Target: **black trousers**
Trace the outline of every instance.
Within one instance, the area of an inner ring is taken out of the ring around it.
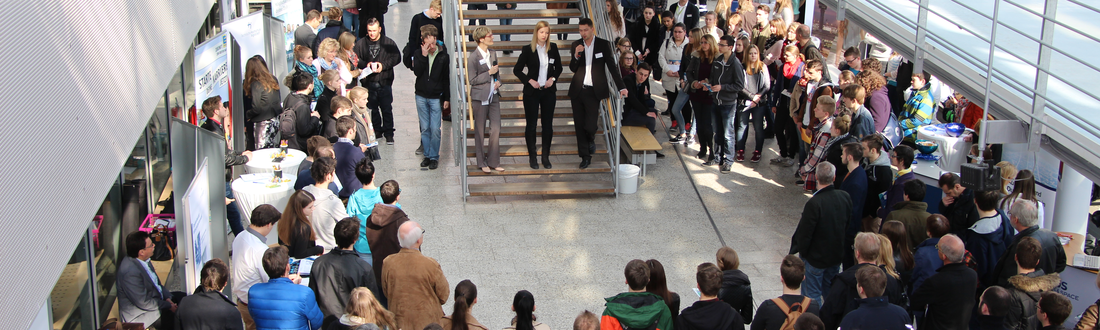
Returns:
[[[635,111],[626,111],[622,118],[622,126],[634,126],[645,127],[651,131],[651,133],[656,133],[656,119]]]
[[[596,96],[594,88],[590,87],[582,87],[578,97],[570,97],[572,107],[575,131],[577,140],[578,154],[582,159],[590,160],[592,156],[589,152],[589,146],[594,142],[600,108],[601,99]]]
[[[536,156],[536,132],[538,125],[538,120],[541,119],[542,131],[542,154],[544,158],[549,156],[553,134],[553,119],[555,111],[556,99],[556,88],[544,89],[524,88],[523,95],[523,102],[525,118],[525,140],[529,154],[532,158]]]
[[[777,125],[773,131],[780,150],[780,157],[795,158],[799,151],[799,146],[798,144],[801,140],[801,136],[794,120],[789,113],[789,98],[782,96],[777,104],[774,123]]]

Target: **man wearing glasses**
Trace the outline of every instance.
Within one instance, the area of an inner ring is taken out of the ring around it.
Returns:
[[[155,247],[148,233],[140,231],[136,231],[126,236],[125,241],[127,256],[119,265],[116,282],[118,290],[119,312],[123,322],[136,323],[142,323],[145,328],[154,327],[158,329],[173,329],[176,308],[178,303],[186,294],[175,292],[171,292],[163,286],[150,260],[153,254]]]
[[[719,119],[715,123],[718,155],[717,159],[719,163],[721,173],[729,173],[734,159],[736,123],[738,109],[743,108],[743,105],[738,105],[738,99],[744,88],[745,72],[741,62],[733,54],[734,46],[736,42],[733,36],[726,36],[720,37],[719,46],[720,55],[712,63],[710,83]]]

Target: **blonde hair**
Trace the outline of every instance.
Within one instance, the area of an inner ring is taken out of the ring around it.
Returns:
[[[1019,171],[1011,162],[1005,161],[998,162],[996,166],[1001,168],[1001,173],[1002,183],[1000,191],[1004,195],[1009,195],[1012,193],[1007,191],[1007,184],[1015,180]]]
[[[347,53],[347,51],[351,49],[354,44],[356,40],[355,36],[349,32],[345,32],[341,33],[338,40],[340,47],[337,51],[337,57],[345,63],[350,69],[355,69],[350,66],[352,66],[351,61]]]
[[[488,27],[483,25],[478,27],[474,30],[472,34],[474,41],[480,44],[482,39],[488,35],[492,33],[492,30]]]
[[[342,10],[338,7],[331,7],[325,12],[325,16],[330,20],[337,21],[341,21],[342,19],[342,14],[343,16]]]
[[[729,17],[729,13],[731,8],[731,0],[719,0],[715,6],[713,12],[720,16],[720,17],[725,18]]]
[[[364,287],[357,287],[349,294],[348,301],[345,311],[348,315],[356,316],[362,318],[365,323],[369,323],[377,325],[382,329],[397,329],[394,314],[382,307],[370,290]]]
[[[703,41],[704,42],[700,43],[701,48],[693,50],[693,54],[697,57],[706,62],[711,62],[718,53],[717,43],[713,35],[707,34],[703,36]]]
[[[760,58],[761,54],[762,54],[758,46],[751,43],[746,50],[745,48],[743,55],[744,59],[742,61],[748,75],[754,75],[759,72],[764,68],[763,63]],[[750,54],[753,49],[757,49],[757,55],[754,59]]]
[[[896,270],[896,266],[894,261],[892,244],[889,238],[881,233],[876,234],[880,245],[880,251],[877,263],[879,265],[885,266],[886,273],[896,279],[900,279],[900,275]]]
[[[329,70],[322,73],[321,73],[319,78],[322,83],[327,83],[333,81],[339,80],[340,76],[338,70]]]
[[[302,61],[307,55],[311,55],[312,54],[312,50],[308,47],[300,45],[296,45],[294,48],[294,57],[296,61]]]
[[[336,39],[328,38],[322,41],[318,47],[318,51],[317,58],[325,58],[324,54],[326,54],[331,51],[341,50],[339,43]]]
[[[549,28],[549,23],[546,21],[538,21],[535,26],[534,31],[533,29],[534,34],[532,38],[530,46],[532,52],[537,52],[538,42],[538,31],[543,28]],[[547,52],[549,52],[549,47],[550,41],[548,36],[547,43]]]
[[[785,21],[780,17],[776,17],[769,20],[769,25],[775,27],[778,33],[783,33],[787,32],[787,25]],[[785,36],[779,35],[781,38],[779,39],[785,39]]]
[[[361,108],[356,104],[355,100],[360,98],[364,98],[368,97],[369,93],[368,89],[364,87],[360,86],[356,86],[348,91],[348,98],[352,100],[353,110],[357,113],[364,115],[369,114],[369,110],[365,108]]]
[[[775,10],[777,13],[783,8],[791,8],[793,11],[792,1],[790,0],[777,0],[775,4]]]
[[[443,8],[442,10],[441,0],[432,0],[430,3],[429,7],[432,8],[433,8],[441,12],[442,12]]]

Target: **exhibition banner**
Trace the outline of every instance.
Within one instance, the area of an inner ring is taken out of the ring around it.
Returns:
[[[284,23],[283,28],[283,34],[288,69],[293,67],[291,62],[293,59],[294,35],[295,30],[304,23],[304,15],[302,2],[295,0],[271,0],[272,12],[272,17],[279,19]]]
[[[225,31],[229,31],[234,41],[239,45],[241,64],[239,70],[241,73],[241,78],[245,76],[245,64],[249,58],[258,55],[266,57],[265,36],[262,11],[257,11],[248,15],[237,18],[229,22],[223,23],[222,27]]]
[[[232,109],[229,69],[229,34],[223,31],[205,42],[195,47],[194,56],[194,71],[196,111],[201,113],[201,105],[208,98],[215,96],[220,96],[223,102],[228,103],[227,108]],[[232,120],[231,115],[222,123],[225,130],[228,146],[232,146]]]

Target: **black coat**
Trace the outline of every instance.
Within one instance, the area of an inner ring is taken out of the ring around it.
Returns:
[[[965,189],[954,201],[951,205],[944,205],[942,201],[939,202],[939,207],[940,213],[947,217],[951,225],[951,233],[961,236],[976,222],[980,219],[976,205],[974,202],[974,193],[972,189]]]
[[[718,296],[720,300],[727,303],[738,312],[745,323],[748,324],[752,322],[753,316],[753,301],[751,285],[748,275],[741,271],[736,269],[723,271],[722,285],[719,292]]]
[[[291,224],[290,231],[287,236],[290,241],[286,242],[280,240],[279,244],[288,246],[288,255],[293,258],[301,259],[322,254],[325,249],[321,246],[317,245],[315,239],[311,238],[312,234],[312,227],[300,221],[296,221]],[[299,188],[295,190],[301,190]]]
[[[570,63],[571,72],[574,72],[568,95],[575,98],[581,96],[581,90],[585,78],[586,52],[593,51],[592,76],[592,81],[595,94],[598,99],[604,99],[610,96],[610,92],[608,88],[608,73],[618,90],[626,88],[614,56],[614,49],[608,41],[598,37],[593,37],[592,50],[587,50],[577,53],[576,47],[584,44],[583,39],[574,41],[569,50],[573,59]]]
[[[911,298],[911,310],[917,312],[923,311],[927,308],[923,321],[918,323],[921,330],[930,329],[967,329],[976,300],[976,291],[978,284],[977,273],[962,263],[954,263],[945,265],[937,270],[937,273],[926,279],[920,287],[915,290]]]
[[[802,215],[792,239],[789,254],[798,254],[816,268],[824,268],[841,264],[843,257],[844,234],[851,216],[852,202],[848,193],[828,186],[816,192],[810,200],[806,202]]]
[[[513,73],[523,85],[524,92],[531,92],[536,89],[526,82],[530,80],[538,80],[541,63],[539,57],[531,47],[532,46],[528,45],[523,47],[515,65],[513,68]],[[559,51],[556,43],[548,42],[548,48],[547,53],[549,62],[547,66],[547,79],[554,78],[555,80],[559,77],[563,70]],[[551,92],[557,90],[557,82],[548,89]]]
[[[233,151],[227,147],[225,151],[224,164],[226,169],[225,174],[226,183],[232,180],[232,173],[231,166],[242,165],[248,162],[248,158],[241,153]],[[213,120],[208,118],[200,127],[219,135],[224,138],[226,135],[221,123],[217,123]]]
[[[429,58],[423,54],[421,48],[417,47],[413,49],[413,54],[414,58],[413,62],[412,71],[416,75],[415,84],[415,94],[422,97],[432,99],[440,99],[444,101],[449,101],[449,90],[450,82],[449,78],[450,66],[449,56],[445,46],[438,46],[438,54],[433,62],[429,62]],[[431,66],[429,70],[429,63]]]
[[[858,299],[859,308],[846,315],[840,325],[841,329],[865,329],[888,330],[907,330],[906,324],[910,321],[909,316],[905,309],[886,301],[885,297],[880,296],[870,298]]]
[[[752,329],[757,330],[780,330],[782,325],[786,322],[788,315],[771,299],[763,301],[760,305],[752,322]],[[805,297],[801,295],[785,295],[776,298],[783,301],[791,312],[797,309],[804,313],[819,315],[820,309],[816,300],[810,298],[807,305],[801,305]]]
[[[706,301],[698,301],[681,312],[679,318],[681,328],[676,329],[691,330],[723,330],[727,329],[734,330],[744,330],[744,322],[736,311],[727,304],[719,300],[708,300]]]
[[[369,37],[360,38],[353,47],[353,50],[359,58],[358,69],[365,69],[370,62],[379,62],[382,66],[382,71],[377,73],[370,74],[361,80],[362,86],[368,86],[368,83],[378,83],[382,85],[392,85],[394,78],[393,68],[401,62],[401,51],[393,40],[383,35],[376,41],[371,41]],[[367,31],[365,25],[361,25],[361,31]],[[364,17],[362,13],[360,17]]]
[[[310,103],[309,96],[305,94],[292,93],[283,100],[284,111],[287,109],[293,109],[295,113],[295,124],[293,129],[295,133],[291,136],[283,135],[282,139],[288,140],[288,147],[304,151],[306,151],[306,140],[317,133],[317,129],[320,125],[320,118],[311,116],[312,111],[310,107]]]
[[[317,103],[314,110],[318,112],[318,113],[322,119],[332,117],[333,113],[331,107],[331,99],[337,96],[336,91],[330,89],[326,86],[315,86],[315,88],[322,88],[324,89],[321,94],[317,99]]]
[[[344,250],[336,248],[315,260],[311,269],[309,286],[316,295],[318,306],[325,316],[340,315],[344,314],[346,305],[352,290],[359,287],[366,287],[374,293],[379,293],[371,265],[361,258],[355,250]]]
[[[683,22],[686,26],[688,31],[698,26],[698,24],[701,18],[699,14],[699,9],[693,1],[689,1],[686,10],[684,17]],[[672,12],[675,20],[675,14],[677,9],[679,5],[679,2],[675,2],[668,7],[668,11]]]
[[[634,51],[638,52],[639,56],[649,50],[649,54],[644,61],[652,66],[657,64],[657,59],[664,36],[659,16],[655,16],[648,25],[649,30],[647,32],[644,17],[640,17],[636,22],[631,24],[628,27],[627,35]],[[643,45],[643,37],[645,40]]]
[[[858,264],[843,271],[833,279],[832,285],[824,299],[825,303],[821,308],[820,316],[827,329],[835,329],[839,326],[846,315],[860,307],[860,298],[857,287],[856,272],[861,268],[867,266],[876,267],[872,264]],[[897,279],[886,275],[887,284],[883,294],[890,304],[898,305],[903,304],[902,291]]]
[[[1036,307],[1042,293],[1053,290],[1061,284],[1061,280],[1059,274],[1047,274],[1042,269],[1026,274],[1016,275],[1010,278],[1011,286],[1007,288],[1011,296],[1008,312],[1004,319],[1004,323],[1008,328],[1017,329],[1026,329],[1028,324],[1027,320],[1031,315],[1036,315],[1037,311]]]
[[[241,315],[235,304],[227,297],[220,292],[208,290],[200,286],[193,294],[182,299],[178,305],[175,322],[176,329],[185,330],[245,330]]]
[[[1060,273],[1065,269],[1067,261],[1065,251],[1059,239],[1056,234],[1048,230],[1038,228],[1038,226],[1033,226],[1022,231],[1016,235],[1013,241],[1006,251],[1000,258],[991,275],[996,276],[995,281],[990,282],[1007,288],[1010,284],[1008,280],[1012,275],[1017,275],[1017,265],[1014,257],[1016,253],[1017,246],[1020,240],[1024,237],[1031,237],[1035,238],[1040,242],[1042,250],[1038,267],[1048,274]]]
[[[245,112],[246,121],[253,123],[269,120],[278,115],[282,110],[280,103],[280,90],[276,88],[272,90],[268,90],[262,86],[264,85],[257,81],[253,81],[250,87],[251,108]]]

